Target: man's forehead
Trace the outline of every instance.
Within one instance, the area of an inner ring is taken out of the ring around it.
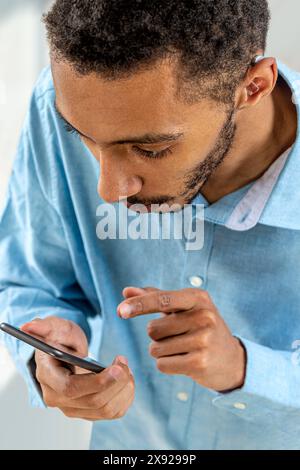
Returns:
[[[145,70],[134,72],[130,75],[113,79],[109,79],[95,73],[91,73],[83,75],[78,73],[71,65],[65,62],[57,62],[52,60],[51,64],[54,82],[57,91],[69,95],[76,95],[91,99],[98,97],[104,100],[110,100],[111,104],[115,101],[121,105],[132,100],[137,101],[166,102],[172,103],[176,101],[176,97],[177,85],[176,76],[171,65],[164,63],[158,63]]]
[[[62,116],[77,129],[84,134],[98,138],[92,140],[105,142],[119,139],[114,138],[120,136],[120,141],[130,136],[133,140],[138,136],[147,136],[147,140],[151,141],[151,133],[154,141],[158,135],[177,135],[183,131],[182,113],[178,111],[178,107],[170,93],[170,89],[163,90],[161,85],[156,81],[145,80],[146,73],[127,80],[105,81],[95,74],[91,74],[87,76],[78,76],[68,64],[53,64],[53,75],[56,94],[56,105]],[[99,122],[101,123],[101,133],[99,129]]]

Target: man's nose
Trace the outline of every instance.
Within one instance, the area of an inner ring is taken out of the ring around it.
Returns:
[[[120,199],[128,198],[137,194],[141,191],[143,184],[142,178],[136,175],[130,175],[126,174],[125,169],[119,168],[116,172],[111,169],[105,168],[105,165],[101,165],[100,174],[98,185],[98,192],[100,197],[105,201],[109,203],[119,202]]]

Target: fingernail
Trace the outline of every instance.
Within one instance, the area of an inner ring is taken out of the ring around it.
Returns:
[[[126,365],[128,365],[128,361],[127,358],[121,355],[119,357],[118,355],[118,360],[122,363]]]
[[[115,379],[118,380],[122,377],[123,373],[123,371],[120,367],[116,366],[112,366],[108,371],[111,376]]]
[[[125,318],[129,318],[134,312],[134,306],[130,304],[125,304],[127,303],[123,304],[122,304],[119,310],[121,317],[127,319]]]

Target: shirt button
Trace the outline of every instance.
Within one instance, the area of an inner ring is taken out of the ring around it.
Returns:
[[[188,399],[188,394],[185,392],[180,392],[177,394],[177,398],[181,401],[186,402]]]
[[[244,410],[248,407],[247,406],[245,403],[236,402],[238,403],[236,403],[232,406],[235,406],[233,407],[239,410]]]
[[[200,288],[203,284],[204,281],[203,280],[200,276],[191,276],[189,279],[190,284],[194,287],[196,288]]]

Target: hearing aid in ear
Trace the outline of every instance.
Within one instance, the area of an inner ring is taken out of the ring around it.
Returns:
[[[265,58],[265,56],[263,55],[259,55],[254,58],[254,62],[255,64],[259,62]]]

